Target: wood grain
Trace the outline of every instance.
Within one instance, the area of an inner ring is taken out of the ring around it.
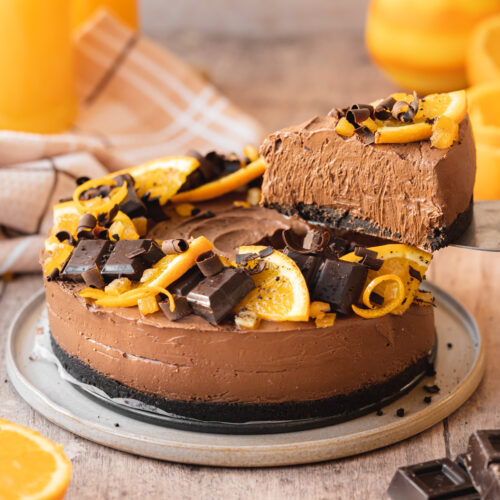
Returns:
[[[67,498],[72,499],[164,498],[181,499],[201,498],[206,499],[372,499],[384,497],[390,479],[398,466],[444,456],[447,452],[452,456],[464,450],[469,433],[476,428],[500,427],[500,394],[497,384],[500,377],[500,255],[474,252],[450,248],[437,253],[431,271],[432,279],[457,297],[475,316],[488,341],[488,364],[484,381],[470,401],[446,421],[413,438],[387,448],[352,458],[319,464],[271,469],[221,469],[164,463],[111,450],[74,436],[45,420],[20,399],[6,379],[5,366],[0,362],[0,416],[34,428],[63,445],[74,465],[74,475]],[[336,33],[323,29],[320,35],[302,34],[301,38],[291,37],[289,25],[278,39],[268,36],[230,37],[216,34],[216,30],[200,30],[197,34],[185,31],[174,34],[159,29],[159,21],[154,26],[153,35],[176,53],[210,74],[212,79],[232,100],[259,119],[269,131],[327,111],[334,106],[358,101],[368,101],[390,92],[393,88],[370,63],[363,46],[362,20],[357,17],[358,7],[333,11],[328,7],[330,14],[336,16],[334,25],[345,27]],[[41,285],[40,276],[23,276],[8,283],[0,300],[0,360],[4,357],[5,332],[16,311]],[[337,5],[345,2],[329,2]]]

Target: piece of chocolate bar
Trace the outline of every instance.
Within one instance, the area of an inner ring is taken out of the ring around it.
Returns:
[[[203,275],[197,266],[194,266],[190,269],[183,275],[167,287],[168,291],[175,295],[182,296],[186,296],[198,283],[204,279]]]
[[[170,302],[168,298],[164,301],[158,302],[158,305],[164,314],[167,319],[171,321],[176,321],[190,314],[193,312],[191,306],[185,297],[174,295],[174,299],[175,307],[174,311],[170,311]]]
[[[459,466],[447,458],[422,463],[399,468],[393,478],[388,489],[388,496],[394,500],[442,500],[447,499],[480,500],[480,497],[467,475]]]
[[[495,500],[500,499],[500,429],[495,430],[479,430],[475,432],[470,436],[467,451],[464,458],[465,465],[474,485],[479,492],[483,500]]]
[[[187,298],[194,312],[205,319],[213,325],[220,323],[232,310],[255,286],[251,277],[241,270],[233,268],[225,268],[224,270],[214,275],[204,279],[188,293]]]
[[[146,215],[147,212],[145,204],[140,200],[134,188],[135,182],[133,178],[130,174],[122,174],[113,178],[119,187],[125,182],[127,182],[127,197],[119,205],[119,210],[123,212],[131,218],[141,217]]]
[[[126,277],[133,281],[138,281],[141,277],[144,270],[152,265],[165,255],[153,240],[148,239],[146,240],[123,240],[117,241],[109,257],[101,271],[104,278],[109,280],[121,277]]]
[[[112,245],[111,241],[101,240],[80,240],[71,255],[61,274],[61,278],[70,280],[79,281],[83,280],[82,275],[84,272],[97,266],[97,268],[101,269],[103,263]]]
[[[322,262],[322,258],[317,255],[308,254],[295,252],[287,247],[283,248],[283,253],[292,259],[297,265],[301,271],[306,281],[306,283],[310,291],[314,288],[314,281],[316,277],[317,272]]]
[[[367,275],[368,268],[360,264],[335,259],[325,259],[317,272],[311,292],[311,299],[330,303],[334,311],[343,314],[350,314],[352,311],[351,305],[356,303],[363,289]]]

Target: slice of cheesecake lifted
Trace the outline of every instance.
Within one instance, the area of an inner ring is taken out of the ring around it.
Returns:
[[[329,114],[273,133],[262,143],[261,152],[268,164],[262,188],[262,203],[289,215],[297,214],[307,220],[339,229],[395,241],[432,251],[448,245],[466,229],[472,218],[472,196],[475,174],[475,149],[468,117],[465,90],[444,94],[433,94],[420,99],[415,95],[399,93],[373,103],[332,110]]]

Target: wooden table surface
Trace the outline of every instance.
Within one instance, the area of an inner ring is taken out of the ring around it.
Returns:
[[[0,416],[35,429],[63,445],[74,466],[74,473],[67,499],[157,498],[250,499],[366,499],[383,498],[391,477],[398,466],[445,456],[453,457],[464,450],[468,436],[474,429],[500,427],[500,391],[498,387],[500,376],[500,253],[495,254],[448,248],[435,255],[430,274],[432,280],[456,296],[475,317],[487,343],[487,368],[483,382],[470,400],[454,414],[420,435],[395,445],[363,455],[325,463],[268,469],[225,469],[165,463],[112,450],[77,437],[57,427],[35,412],[19,397],[7,379],[4,363],[0,361]],[[370,63],[364,49],[361,22],[356,28],[352,23],[336,32],[318,35],[304,34],[298,39],[285,36],[275,39],[238,38],[207,34],[203,35],[190,33],[157,35],[160,41],[195,65],[205,69],[220,88],[245,110],[259,118],[268,130],[306,119],[315,114],[325,112],[335,105],[349,104],[358,100],[366,102],[390,92],[393,88]],[[42,286],[40,275],[27,275],[0,284],[0,360],[4,359],[4,337],[14,315],[27,299]]]

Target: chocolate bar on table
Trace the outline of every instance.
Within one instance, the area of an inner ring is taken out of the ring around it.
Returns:
[[[388,491],[389,497],[393,500],[450,500],[454,499],[469,500],[481,500],[470,479],[462,468],[447,458],[422,463],[399,468],[391,481]]]
[[[483,500],[495,500],[500,499],[500,430],[479,430],[470,435],[468,448],[463,461],[473,483],[480,494]]]

